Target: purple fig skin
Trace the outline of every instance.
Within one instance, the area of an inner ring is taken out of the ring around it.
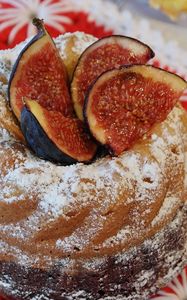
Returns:
[[[46,35],[46,32],[42,24],[43,24],[43,21],[38,19],[34,19],[33,22],[33,24],[37,26],[38,32],[31,40],[22,50],[18,56],[12,70],[8,84],[8,95],[9,105],[10,103],[10,90],[12,82],[13,79],[16,73],[16,72],[19,62],[24,54],[28,48],[40,39],[45,35]],[[41,26],[38,25],[40,24]]]
[[[113,149],[107,144],[103,144],[99,141],[97,139],[90,127],[89,122],[89,117],[87,113],[87,106],[89,101],[89,97],[91,93],[94,89],[94,87],[98,80],[102,77],[113,71],[121,70],[125,69],[129,69],[132,67],[137,67],[141,66],[138,64],[134,64],[136,65],[128,65],[121,66],[118,68],[114,68],[110,70],[108,70],[104,72],[97,78],[94,81],[89,87],[87,91],[84,103],[83,109],[83,113],[84,121],[87,127],[90,134],[97,142],[100,146],[101,148],[104,147],[107,155],[107,153],[111,155],[111,156],[115,156]],[[178,77],[180,81],[182,80],[186,86],[187,89],[187,81],[183,78],[182,78],[178,75],[168,71],[166,71],[158,67],[155,67],[151,65],[144,65],[148,68],[153,69],[157,69],[163,72],[169,73],[170,74],[176,78]]]
[[[58,148],[55,144],[48,136],[36,118],[30,110],[25,106],[22,111],[21,114],[21,129],[22,131],[28,146],[39,158],[50,161],[57,164],[65,166],[74,164],[78,162],[77,160],[68,155]],[[97,150],[93,158],[89,161],[83,161],[84,164],[88,164],[94,161],[99,157],[103,156],[104,152],[100,149],[98,150]]]
[[[136,43],[140,47],[142,47],[142,55],[140,52],[140,57],[145,57],[146,62],[140,62],[140,64],[146,63],[147,62],[155,56],[154,52],[149,46],[142,42],[136,39],[127,36],[117,35],[112,35],[110,36],[104,37],[96,41],[86,48],[79,58],[73,73],[71,85],[71,91],[72,99],[74,104],[74,108],[78,117],[82,120],[82,112],[78,111],[80,110],[79,105],[82,106],[80,105],[82,104],[77,101],[77,96],[78,96],[74,90],[76,87],[77,82],[76,81],[79,76],[79,73],[81,69],[81,65],[84,60],[85,57],[89,56],[89,51],[91,54],[92,48],[94,50],[104,45],[111,44],[115,44],[122,45],[125,51],[125,42],[127,45],[127,50],[128,48],[128,42],[132,44],[132,43]],[[133,64],[129,62],[120,64],[125,66],[129,65]],[[111,66],[111,68],[110,67],[103,71],[102,73],[109,70],[113,68],[117,66]],[[97,77],[101,75],[99,73]],[[138,56],[138,53],[135,54]],[[89,84],[92,85],[92,82]],[[138,64],[138,62],[135,63]],[[133,49],[132,52],[133,54]]]
[[[53,40],[45,28],[42,20],[34,19],[33,23],[37,28],[38,32],[33,38],[21,51],[13,67],[8,84],[8,98],[10,107],[14,113],[18,120],[20,120],[21,109],[23,108],[23,97],[30,97],[30,94],[34,93],[33,99],[41,101],[44,106],[48,106],[49,109],[62,109],[62,112],[66,115],[74,115],[73,109],[73,105],[70,100],[69,85],[66,68]],[[55,77],[56,74],[56,81],[54,79],[54,87],[51,89],[53,78],[53,74],[51,74],[50,64],[48,56],[49,52],[52,56],[50,61],[54,60],[57,65],[52,64]],[[58,91],[54,96],[54,93],[50,91],[58,89],[55,82],[57,82],[58,82],[61,93]],[[46,83],[45,80],[40,80],[45,78],[48,71],[49,71],[49,79]],[[42,90],[42,84],[44,84],[45,90],[45,94]],[[33,57],[37,57],[39,53],[39,62]],[[35,89],[34,87],[38,80],[39,83]],[[40,51],[44,49],[44,55]],[[32,70],[35,75],[32,78]],[[48,53],[46,47],[50,48]],[[26,69],[25,78],[23,75]],[[42,67],[46,62],[46,67]],[[62,73],[55,73],[55,71]],[[56,102],[56,108],[55,108],[55,100]]]
[[[58,148],[54,143],[53,141],[49,139],[49,138],[33,114],[25,107],[24,107],[21,113],[21,129],[23,133],[27,143],[30,149],[40,158],[62,165],[66,166],[67,165],[75,164],[77,161],[61,151]]]
[[[148,59],[150,59],[154,58],[155,54],[153,50],[146,44],[137,40],[137,39],[131,37],[120,35],[110,35],[112,36],[108,36],[101,38],[93,43],[84,50],[80,56],[78,60],[75,68],[73,73],[72,80],[73,82],[73,78],[75,74],[77,68],[79,64],[86,52],[90,49],[95,45],[101,41],[106,40],[109,38],[124,38],[124,37],[134,41],[140,43],[146,47],[149,51],[150,55],[149,54],[150,58]]]

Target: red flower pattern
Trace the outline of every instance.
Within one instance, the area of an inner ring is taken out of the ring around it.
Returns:
[[[2,4],[0,4],[0,49],[12,48],[17,44],[26,39],[30,35],[35,33],[34,27],[32,24],[32,20],[34,16],[44,19],[46,27],[51,35],[55,37],[62,33],[66,32],[83,31],[94,35],[99,38],[108,35],[112,34],[112,30],[107,30],[101,25],[97,25],[95,21],[90,21],[87,13],[82,11],[74,11],[72,5],[68,4],[67,0],[52,1],[42,0],[34,0],[33,9],[31,5],[32,0],[26,0],[24,5],[23,3],[24,1],[16,0],[18,5],[12,4],[16,1],[9,0],[5,1],[1,0]],[[25,18],[22,23],[22,13],[26,14]],[[47,4],[44,6],[45,2]],[[17,14],[17,17],[14,15]]]

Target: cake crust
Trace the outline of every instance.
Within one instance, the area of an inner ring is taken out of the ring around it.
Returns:
[[[145,299],[172,278],[186,262],[186,252],[185,247],[187,240],[186,196],[187,186],[186,174],[187,132],[187,113],[177,104],[165,121],[157,125],[139,142],[130,150],[115,158],[106,157],[98,160],[90,165],[77,164],[66,167],[58,166],[35,157],[25,145],[21,132],[9,108],[6,98],[7,83],[13,64],[24,43],[13,50],[1,51],[0,65],[4,78],[0,86],[0,155],[0,236],[0,293],[18,299],[67,299],[128,299]],[[82,33],[61,35],[55,42],[68,68],[70,76],[78,58],[86,47],[96,39]]]
[[[11,295],[13,300],[25,299],[25,295],[29,299],[35,300],[43,298],[43,299],[56,300],[61,299],[65,300],[74,299],[86,299],[90,300],[101,299],[108,299],[112,300],[119,299],[135,300],[146,299],[173,278],[185,264],[187,262],[186,251],[184,246],[187,238],[187,207],[181,207],[172,222],[153,237],[148,239],[139,246],[132,248],[127,252],[118,254],[114,256],[107,256],[103,259],[92,259],[72,261],[69,265],[72,265],[71,269],[63,266],[67,262],[62,262],[46,270],[26,268],[13,262],[0,262],[0,283],[1,293],[8,296]]]

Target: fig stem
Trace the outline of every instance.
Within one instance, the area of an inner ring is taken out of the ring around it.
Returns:
[[[35,18],[34,18],[32,22],[34,26],[36,26],[39,32],[41,29],[41,31],[45,31],[44,24],[44,20],[43,19]]]

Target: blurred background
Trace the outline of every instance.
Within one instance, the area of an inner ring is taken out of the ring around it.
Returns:
[[[15,45],[36,33],[36,29],[32,24],[32,18],[37,17],[44,19],[46,27],[52,36],[55,37],[62,33],[66,32],[83,31],[94,35],[97,37],[101,37],[112,34],[122,34],[136,38],[146,43],[154,50],[156,55],[152,63],[157,66],[164,68],[177,73],[187,79],[187,0],[0,0],[0,49],[5,49],[14,47]]]
[[[153,27],[158,29],[162,31],[166,39],[174,39],[178,41],[182,47],[187,48],[187,0],[182,1],[178,0],[158,1],[152,1],[152,5],[153,6],[149,5],[150,2],[146,0],[117,0],[118,4],[132,12],[132,13],[136,19],[148,19]],[[155,3],[160,4],[160,7],[156,7]],[[154,2],[154,9],[153,7]]]
[[[66,31],[82,30],[100,37],[112,33],[110,32],[138,35],[139,29],[132,31],[133,23],[135,27],[140,21],[142,31],[147,30],[145,22],[149,21],[149,26],[162,33],[165,40],[174,40],[183,48],[187,50],[187,0],[0,0],[0,49],[2,49],[13,46],[27,37],[33,35],[35,30],[32,24],[32,18],[36,16],[44,19],[52,35],[55,36]],[[144,22],[144,27],[142,27],[142,22]]]

